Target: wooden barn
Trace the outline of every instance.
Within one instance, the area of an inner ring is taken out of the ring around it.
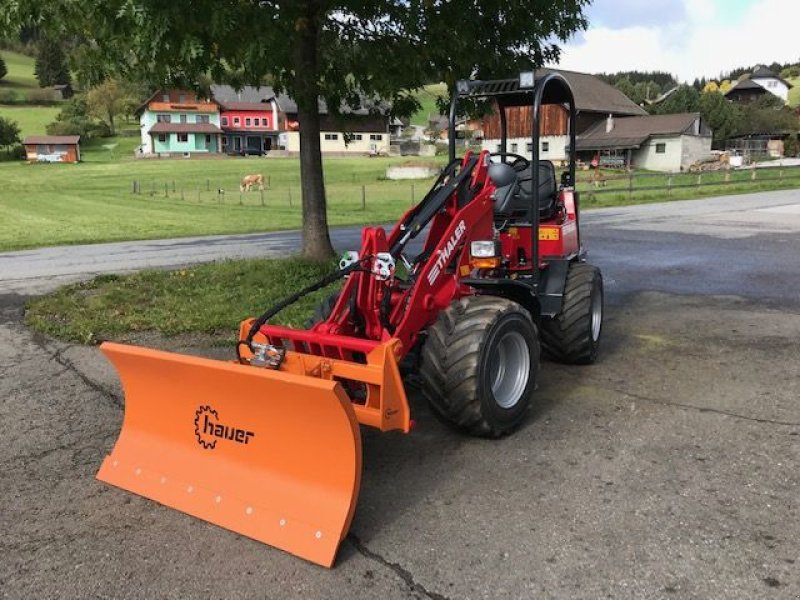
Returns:
[[[29,136],[24,139],[23,144],[25,148],[27,162],[52,162],[75,163],[80,162],[80,148],[79,144],[80,136],[76,135],[68,136],[55,136],[44,135],[40,136]]]

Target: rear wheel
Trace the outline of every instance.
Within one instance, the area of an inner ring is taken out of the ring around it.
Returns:
[[[569,268],[565,286],[562,308],[558,314],[551,318],[543,318],[540,325],[542,349],[546,356],[560,362],[571,364],[591,364],[596,360],[602,328],[603,312],[603,284],[601,272],[597,267],[583,263],[572,263]]]
[[[314,312],[311,318],[306,321],[305,325],[305,329],[310,329],[318,323],[328,319],[332,313],[339,296],[339,291],[337,291],[324,298],[315,308]]]
[[[507,434],[521,423],[529,409],[539,366],[539,345],[536,327],[527,311],[518,304],[506,299],[488,296],[464,297],[453,302],[427,331],[427,339],[422,349],[420,376],[423,393],[438,416],[447,423],[473,435],[485,437],[497,437]]]

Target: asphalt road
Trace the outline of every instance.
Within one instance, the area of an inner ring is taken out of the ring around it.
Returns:
[[[113,443],[121,421],[123,399],[114,373],[94,348],[67,345],[32,334],[21,324],[24,296],[89,273],[181,264],[218,257],[290,252],[298,242],[292,233],[113,245],[0,254],[0,426],[5,442],[0,458],[0,597],[306,598],[799,598],[800,594],[800,281],[800,191],[781,192],[594,211],[584,214],[584,235],[591,261],[604,269],[607,297],[602,355],[596,365],[580,368],[543,363],[532,416],[517,433],[499,442],[466,438],[441,427],[414,393],[412,400],[418,427],[409,436],[364,432],[364,479],[354,524],[331,571],[96,482],[92,476]],[[336,232],[339,247],[357,246],[357,233]],[[184,352],[197,350],[166,341]]]

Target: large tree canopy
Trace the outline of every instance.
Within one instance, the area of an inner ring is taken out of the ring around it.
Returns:
[[[589,0],[341,0],[336,2],[323,0],[175,0],[166,3],[159,0],[0,0],[0,12],[13,26],[33,22],[88,41],[116,73],[148,80],[155,85],[195,85],[203,74],[235,84],[260,84],[268,77],[271,84],[293,96],[298,103],[303,189],[303,252],[308,256],[322,258],[333,252],[328,237],[319,135],[318,97],[323,97],[334,111],[344,104],[353,105],[365,98],[379,97],[392,101],[396,115],[408,114],[418,107],[415,99],[406,92],[429,82],[444,81],[452,86],[456,79],[471,76],[504,77],[558,58],[558,43],[586,25],[582,10]]]

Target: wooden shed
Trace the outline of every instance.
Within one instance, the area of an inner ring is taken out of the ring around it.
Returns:
[[[80,161],[80,148],[79,144],[80,136],[54,136],[45,135],[41,136],[30,136],[25,138],[23,142],[26,153],[26,159],[30,162],[56,162],[75,163]]]

